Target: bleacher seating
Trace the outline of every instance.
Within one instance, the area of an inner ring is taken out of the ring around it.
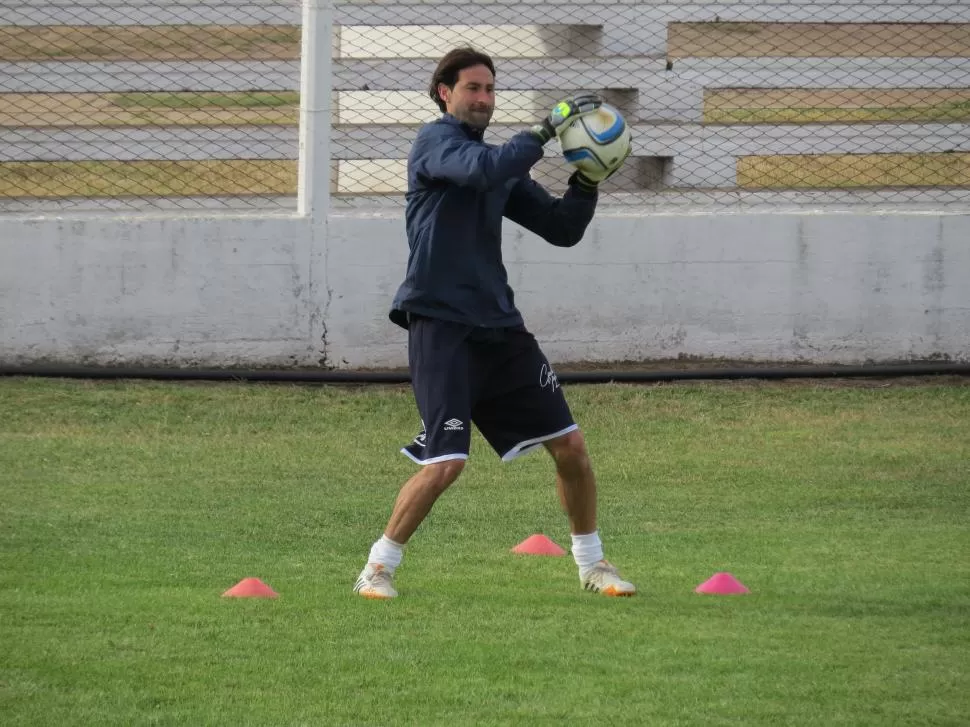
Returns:
[[[609,188],[616,198],[672,192],[785,189],[783,176],[760,186],[755,162],[777,157],[797,170],[800,157],[898,155],[970,154],[969,111],[941,117],[880,119],[877,107],[867,116],[758,120],[759,90],[793,89],[841,92],[846,97],[880,88],[903,100],[908,89],[970,89],[970,2],[742,2],[638,3],[622,1],[599,5],[552,4],[547,2],[411,3],[338,3],[334,8],[333,66],[332,191],[339,196],[399,195],[403,190],[405,156],[418,125],[438,115],[425,93],[437,57],[458,43],[470,43],[492,53],[498,64],[499,103],[490,137],[498,142],[541,115],[560,94],[582,89],[599,91],[622,110],[634,127],[634,159]],[[199,58],[186,48],[167,60],[36,58],[11,60],[0,54],[0,94],[100,94],[71,109],[73,123],[51,123],[49,116],[0,102],[0,178],[6,165],[25,162],[266,160],[293,161],[298,151],[295,105],[260,125],[214,114],[207,123],[188,117],[151,124],[97,122],[96,100],[106,94],[264,91],[291,92],[299,90],[299,61],[289,50],[255,60]],[[242,0],[130,0],[123,5],[91,2],[33,4],[23,0],[0,0],[0,24],[28,34],[51,26],[116,26],[119,33],[140,26],[296,26],[301,18],[299,2],[258,5]],[[749,92],[732,116],[717,115],[719,92],[738,89]],[[536,170],[537,178],[559,189],[565,176],[556,160],[546,159]],[[946,186],[968,186],[961,171],[935,178]],[[869,187],[908,185],[911,176],[899,180],[875,179]],[[265,194],[279,197],[280,186],[276,178]],[[805,188],[794,179],[790,189]]]

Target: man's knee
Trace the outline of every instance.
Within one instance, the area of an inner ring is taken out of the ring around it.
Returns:
[[[588,455],[583,435],[579,430],[575,430],[556,438],[546,443],[546,448],[558,464],[569,466],[588,466]]]
[[[439,494],[449,487],[459,476],[464,468],[465,460],[459,459],[454,459],[441,462],[425,465],[422,474],[425,479],[426,485],[439,493]]]

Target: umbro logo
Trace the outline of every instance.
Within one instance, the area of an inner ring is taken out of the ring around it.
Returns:
[[[463,421],[453,418],[445,422],[444,427],[444,431],[463,431]]]

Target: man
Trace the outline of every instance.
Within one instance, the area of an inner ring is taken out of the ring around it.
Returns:
[[[529,171],[543,155],[543,147],[568,120],[595,111],[603,102],[594,95],[581,95],[558,104],[544,121],[495,147],[482,141],[494,109],[494,66],[489,56],[469,48],[458,48],[445,55],[434,72],[429,93],[443,113],[442,118],[421,128],[409,154],[406,223],[410,251],[406,277],[393,301],[390,318],[409,331],[409,369],[424,431],[402,451],[423,468],[403,485],[383,535],[374,545],[353,590],[366,598],[385,599],[398,596],[391,579],[403,556],[403,548],[443,492],[459,477],[468,456],[472,421],[504,461],[543,446],[554,459],[558,492],[572,532],[572,549],[583,588],[612,596],[634,595],[636,586],[623,580],[604,557],[596,523],[596,485],[582,434],[573,420],[556,377],[515,306],[501,255],[501,228],[503,215],[555,245],[567,248],[579,242],[594,213],[599,179],[574,172],[564,197],[555,198],[530,178]]]

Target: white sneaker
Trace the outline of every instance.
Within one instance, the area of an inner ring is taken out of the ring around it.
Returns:
[[[383,564],[368,563],[360,574],[353,588],[354,592],[365,598],[382,600],[395,598],[398,594],[392,584],[392,574]]]
[[[584,589],[614,597],[633,596],[636,592],[636,586],[621,579],[615,566],[604,559],[580,572],[580,579]]]

